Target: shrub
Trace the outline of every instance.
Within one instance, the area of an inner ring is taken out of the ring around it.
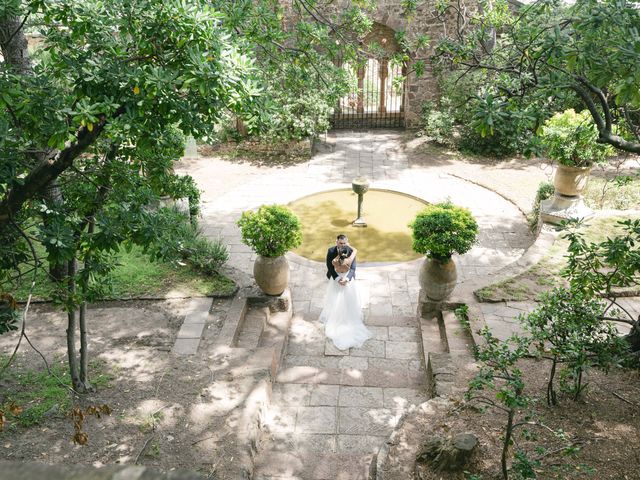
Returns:
[[[163,209],[160,214],[158,224],[154,227],[162,233],[150,248],[152,258],[170,262],[177,262],[182,261],[187,263],[195,270],[208,275],[216,274],[222,266],[228,259],[228,248],[217,240],[213,241],[202,236],[198,228],[191,224],[183,214],[171,209]]]
[[[546,121],[541,138],[542,144],[550,158],[563,165],[579,167],[588,167],[596,163],[602,163],[615,152],[611,146],[597,143],[598,133],[589,111],[577,113],[571,108],[555,115]]]
[[[470,250],[476,241],[478,230],[477,222],[469,210],[461,207],[456,206],[449,202],[445,202],[440,204],[430,205],[418,214],[416,218],[410,225],[413,231],[413,250],[434,259],[444,261],[449,259],[453,253],[463,254]]]
[[[254,250],[259,255],[272,258],[284,255],[287,251],[300,245],[302,241],[301,226],[298,217],[285,207],[277,205],[263,205],[256,211],[244,211],[237,223],[240,228],[243,242]]]
[[[531,212],[527,218],[529,226],[532,231],[536,231],[539,225],[540,215],[540,203],[545,200],[551,197],[554,193],[555,189],[553,183],[549,182],[541,182],[538,187]]]
[[[426,136],[432,141],[438,144],[451,146],[454,145],[454,118],[446,107],[439,109],[431,102],[425,102],[422,107],[422,112],[421,119],[423,126],[420,133]]]
[[[591,297],[575,289],[556,288],[552,292],[544,294],[537,308],[521,319],[531,333],[533,341],[541,355],[550,355],[551,366],[547,388],[547,403],[554,406],[557,402],[554,380],[558,364],[566,364],[566,368],[560,372],[562,382],[563,390],[570,392],[576,401],[586,386],[583,382],[583,373],[590,367],[595,365],[605,370],[616,364],[623,356],[628,347],[623,338],[619,337],[617,330],[611,322],[604,320],[606,309],[606,302],[598,298]]]

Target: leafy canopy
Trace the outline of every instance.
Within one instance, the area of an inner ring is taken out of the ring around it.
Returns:
[[[439,41],[434,61],[440,68],[452,73],[458,79],[477,72],[474,98],[468,98],[477,104],[474,126],[481,135],[493,135],[499,122],[517,112],[529,118],[529,132],[538,133],[544,119],[556,112],[575,107],[589,112],[597,129],[597,141],[628,152],[640,152],[640,78],[637,67],[640,63],[640,39],[638,32],[640,12],[635,2],[624,0],[579,0],[566,4],[558,0],[542,0],[510,9],[506,0],[482,2],[482,9],[458,9],[455,2],[441,2],[441,9],[455,16],[457,27]]]

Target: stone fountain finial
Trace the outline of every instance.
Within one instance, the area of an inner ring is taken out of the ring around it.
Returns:
[[[357,218],[352,224],[353,226],[358,227],[366,227],[367,225],[363,217],[362,205],[364,193],[368,191],[369,187],[369,183],[366,178],[359,176],[352,181],[352,188],[354,192],[358,195]]]

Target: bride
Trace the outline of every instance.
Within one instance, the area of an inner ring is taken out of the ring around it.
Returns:
[[[363,323],[363,317],[360,299],[357,287],[354,280],[356,263],[355,258],[356,251],[348,246],[346,236],[339,235],[335,247],[330,248],[327,255],[328,277],[328,284],[324,302],[324,306],[320,316],[320,322],[325,323],[325,335],[332,340],[337,349],[344,350],[354,347],[361,347],[372,335]]]

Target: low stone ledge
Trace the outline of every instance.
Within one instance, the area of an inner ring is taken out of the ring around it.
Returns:
[[[132,465],[113,465],[100,468],[83,465],[52,465],[35,462],[12,462],[0,461],[0,480],[33,480],[37,479],[58,480],[179,480],[204,480],[203,476],[194,472],[183,470],[178,470],[165,473],[144,466]]]
[[[256,289],[250,291],[247,295],[247,300],[252,307],[264,307],[269,308],[270,313],[281,312],[285,312],[290,310],[292,305],[291,296],[291,292],[288,287],[282,294],[275,296],[267,295]]]

